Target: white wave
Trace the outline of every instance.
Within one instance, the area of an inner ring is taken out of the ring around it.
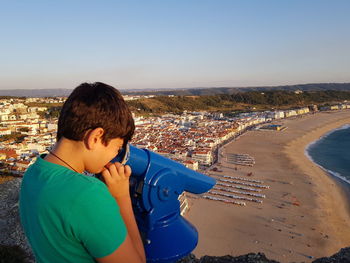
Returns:
[[[322,167],[323,169],[333,176],[338,178],[343,181],[349,184],[350,184],[350,180],[347,178],[341,175],[340,173],[329,170]]]
[[[323,170],[329,174],[349,184],[350,186],[350,180],[347,178],[341,175],[340,173],[327,169],[319,164],[315,162],[311,156],[306,150],[305,153],[305,154],[308,158],[309,159],[315,164]]]

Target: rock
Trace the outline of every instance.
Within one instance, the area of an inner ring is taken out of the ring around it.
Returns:
[[[177,262],[178,263],[199,263],[199,259],[196,258],[193,254],[189,254],[189,255],[182,259]]]
[[[0,262],[3,263],[25,263],[30,262],[25,251],[21,248],[18,246],[14,246],[0,245]]]
[[[19,196],[19,191],[22,178],[16,178],[0,185],[0,228],[1,232],[0,241],[0,252],[1,254],[0,259],[1,263],[14,262],[23,262],[30,263],[35,262],[33,254],[21,227],[20,222],[18,206]],[[15,260],[13,261],[9,260],[12,258]]]
[[[270,260],[262,253],[253,254],[255,253],[250,253],[245,255],[235,257],[228,255],[219,257],[211,256],[204,256],[198,259],[192,254],[188,256],[177,262],[178,263],[278,263],[278,261]],[[350,247],[342,249],[337,253],[330,257],[326,257],[314,260],[312,263],[350,263]],[[289,254],[293,251],[289,250]],[[312,258],[311,256],[308,258]]]
[[[343,248],[337,253],[330,257],[326,257],[314,260],[312,263],[343,263],[350,262],[350,247],[346,247],[348,248]]]
[[[276,261],[267,259],[265,255],[262,253],[250,253],[248,254],[236,257],[229,255],[219,257],[209,256],[204,256],[199,259],[199,260],[193,255],[192,254],[177,262],[180,263],[279,263]]]

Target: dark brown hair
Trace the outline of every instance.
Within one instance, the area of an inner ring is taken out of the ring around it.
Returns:
[[[106,146],[110,140],[116,138],[120,138],[124,139],[124,143],[128,142],[131,138],[135,130],[134,121],[131,113],[127,105],[119,91],[113,87],[100,82],[94,83],[84,83],[76,87],[65,102],[61,110],[58,123],[57,141],[61,139],[61,137],[77,141],[83,141],[86,131],[100,127],[104,129],[102,140]]]

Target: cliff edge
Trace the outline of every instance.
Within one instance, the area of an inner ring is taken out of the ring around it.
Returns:
[[[0,185],[0,263],[31,263],[35,262],[33,255],[21,228],[18,211],[18,207],[19,189],[21,181],[21,178],[17,178]],[[211,256],[204,256],[199,259],[192,254],[177,262],[180,263],[249,263],[278,263],[278,261],[268,259],[263,253],[250,253],[248,254],[234,257],[229,255],[217,257]],[[350,247],[341,249],[338,253],[330,257],[317,259],[312,262],[315,263],[350,263]]]

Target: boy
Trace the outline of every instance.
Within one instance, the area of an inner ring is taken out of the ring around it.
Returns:
[[[98,82],[92,84],[84,83],[75,88],[64,104],[58,121],[57,142],[49,154],[38,157],[36,162],[28,168],[23,178],[20,194],[20,216],[22,225],[38,263],[90,262],[113,263],[123,262],[134,263],[146,262],[143,246],[133,213],[129,191],[129,178],[131,174],[131,168],[117,163],[113,164],[109,162],[116,156],[118,152],[131,138],[134,132],[134,123],[131,113],[121,95],[115,88]],[[83,175],[84,170],[91,173],[102,173],[105,184],[96,178]]]

